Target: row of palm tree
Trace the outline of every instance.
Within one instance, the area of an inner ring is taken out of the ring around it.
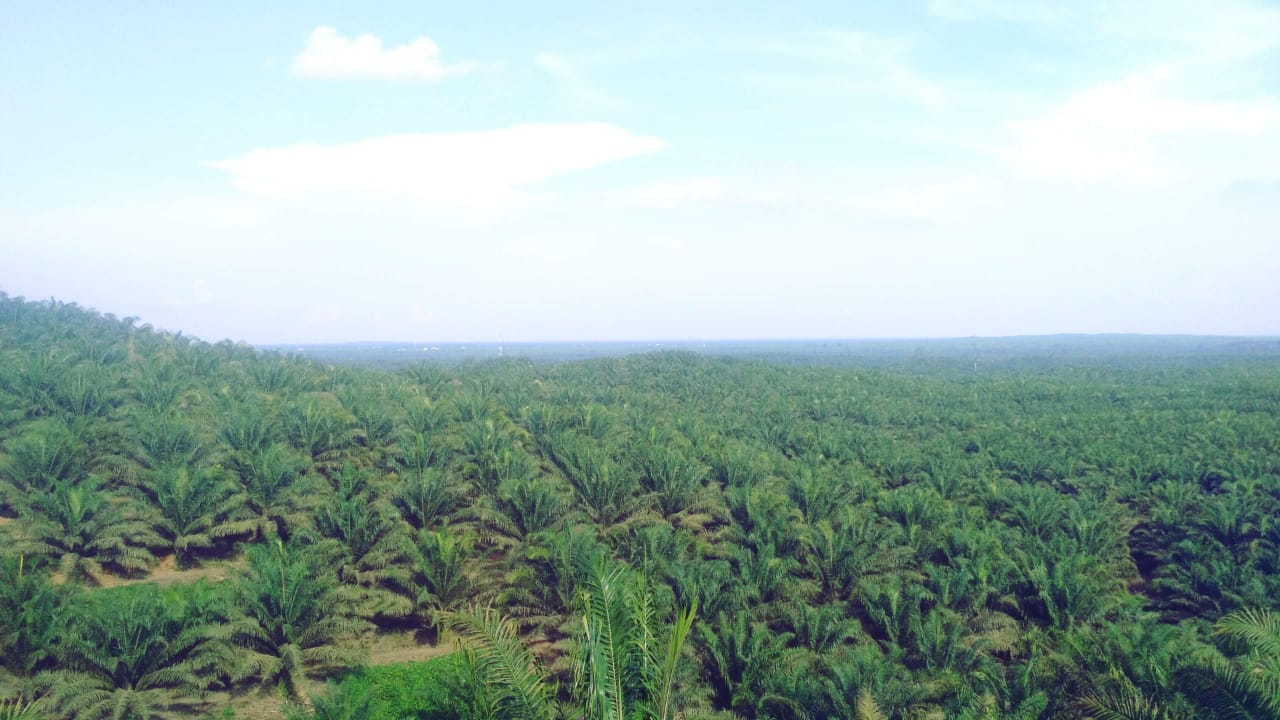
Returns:
[[[69,306],[0,297],[0,533],[21,592],[88,619],[101,598],[163,591],[98,587],[143,580],[165,559],[182,568],[226,564],[227,583],[190,592],[210,608],[200,619],[227,630],[202,641],[230,669],[165,686],[147,702],[174,710],[210,691],[260,683],[297,697],[307,675],[324,676],[359,659],[353,647],[381,632],[467,633],[479,616],[538,668],[549,714],[569,706],[589,715],[732,714],[738,717],[1071,717],[1116,711],[1231,716],[1227,701],[1199,688],[1211,669],[1256,681],[1254,650],[1213,629],[1220,618],[1270,618],[1280,593],[1280,383],[1274,364],[1251,359],[1175,364],[998,365],[979,373],[934,363],[874,368],[799,367],[672,354],[550,365],[514,361],[462,367],[417,366],[398,373],[323,365],[224,343],[213,346]],[[67,679],[92,661],[73,655],[70,622],[40,623],[23,608],[3,637],[11,681],[68,717],[92,716],[94,705],[74,706],[70,696],[114,691]],[[689,617],[675,661],[684,668],[658,701],[659,651]],[[509,701],[477,696],[477,706],[497,714]],[[174,645],[174,668],[192,654]]]

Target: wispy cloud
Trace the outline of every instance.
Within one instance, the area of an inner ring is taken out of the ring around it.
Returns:
[[[947,103],[947,93],[943,87],[927,78],[911,62],[912,43],[906,39],[850,30],[846,31],[823,31],[800,42],[776,42],[769,46],[769,51],[805,60],[814,66],[806,77],[809,82],[817,81],[830,87],[842,87],[850,90],[901,97],[930,109],[939,109]]]
[[[338,194],[406,196],[426,205],[481,208],[507,205],[529,197],[525,189],[545,179],[660,150],[664,142],[657,137],[640,135],[606,123],[526,124],[480,132],[391,135],[343,145],[302,144],[254,150],[210,165],[232,175],[235,186],[246,192],[277,195]]]
[[[1045,23],[1062,23],[1079,16],[1086,1],[1080,0],[1070,3],[1048,2],[1038,2],[1034,0],[929,0],[928,5],[929,12],[934,15],[957,20],[991,20]]]
[[[576,105],[588,108],[601,108],[614,109],[625,105],[622,101],[602,90],[588,79],[579,64],[560,54],[552,52],[541,52],[535,58],[536,65],[548,74],[555,82],[560,92],[570,101]]]
[[[950,20],[972,22],[1006,22],[1038,26],[1092,45],[1130,45],[1134,51],[1183,56],[1190,62],[1215,62],[1236,60],[1259,55],[1280,46],[1280,9],[1275,4],[1245,0],[1219,0],[1209,4],[1198,0],[1132,0],[1124,3],[1111,0],[1074,0],[1067,2],[1052,0],[931,0],[928,7],[932,15]]]
[[[1221,166],[1235,157],[1235,171],[1246,176],[1253,171],[1249,149],[1274,151],[1276,134],[1280,129],[1280,103],[1265,98],[1246,101],[1204,100],[1181,96],[1167,87],[1170,75],[1164,69],[1081,90],[1042,114],[1008,124],[1018,139],[1001,151],[1002,159],[1015,169],[1044,177],[1087,180],[1113,178],[1151,180],[1179,179],[1191,175],[1231,174],[1232,168]],[[1257,141],[1270,137],[1270,147]],[[1209,174],[1206,160],[1216,171]]]
[[[448,76],[462,74],[474,69],[475,64],[470,62],[447,64],[442,61],[440,48],[429,38],[421,36],[404,45],[383,48],[382,40],[372,35],[366,34],[351,38],[341,36],[334,27],[320,26],[311,33],[304,48],[292,59],[291,70],[293,75],[306,78],[360,78],[437,81]]]

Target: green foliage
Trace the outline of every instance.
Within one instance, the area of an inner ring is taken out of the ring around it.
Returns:
[[[155,560],[149,548],[161,545],[164,541],[147,521],[145,508],[125,497],[104,490],[104,480],[95,476],[89,476],[76,483],[56,480],[42,493],[26,495],[20,502],[18,510],[21,521],[16,533],[18,552],[46,557],[56,562],[61,572],[69,579],[95,584],[105,567],[124,573],[136,573],[144,570]]]
[[[45,720],[48,716],[45,710],[43,703],[38,700],[30,699],[20,694],[12,697],[0,698],[0,720]]]
[[[474,702],[479,717],[484,719],[537,720],[550,717],[553,692],[546,673],[519,637],[515,624],[490,608],[474,607],[466,611],[445,613],[443,617],[450,627],[458,633],[464,647],[468,674],[473,678]]]
[[[1243,720],[1256,720],[1280,717],[1280,613],[1271,610],[1243,609],[1222,618],[1215,624],[1215,634],[1222,638],[1230,649],[1243,653],[1232,659],[1213,657],[1204,665],[1190,668],[1184,673],[1189,686],[1196,690],[1199,705],[1216,717]]]
[[[575,686],[585,717],[595,719],[649,717],[665,720],[674,716],[676,710],[674,693],[677,664],[695,618],[696,608],[692,607],[675,617],[669,633],[662,632],[651,593],[644,579],[622,566],[611,566],[601,560],[593,567],[581,589],[582,627],[576,651]]]
[[[0,627],[0,667],[18,675],[29,676],[52,665],[54,645],[60,636],[66,619],[65,606],[71,593],[67,590],[59,591],[49,580],[47,573],[31,566],[27,558],[19,555],[6,555],[0,558],[0,618],[4,619]]]
[[[915,357],[778,356],[769,361],[665,353],[574,362],[508,360],[391,372],[329,365],[225,342],[213,345],[55,301],[29,302],[0,294],[0,685],[48,714],[94,717],[107,702],[123,714],[191,715],[206,691],[241,697],[256,682],[297,702],[304,678],[342,682],[303,711],[325,717],[368,716],[396,685],[414,686],[413,671],[354,671],[380,632],[446,641],[452,628],[469,648],[449,681],[421,686],[423,698],[447,690],[452,711],[470,717],[527,716],[811,718],[1274,718],[1278,688],[1271,644],[1280,588],[1280,371],[1266,354],[1028,358]],[[156,637],[123,640],[145,620],[157,627]],[[132,588],[152,576],[173,590]],[[491,601],[503,615],[459,608]],[[217,585],[187,585],[188,577],[206,573]]]
[[[254,524],[247,516],[239,486],[228,472],[219,467],[190,467],[180,464],[161,466],[149,474],[149,478],[141,482],[141,490],[155,511],[149,518],[154,531],[165,540],[179,567],[190,567],[201,554],[207,554],[229,539],[246,536],[254,531]]]
[[[276,685],[289,697],[298,698],[304,676],[313,671],[354,667],[363,662],[364,654],[353,642],[360,633],[368,629],[367,623],[355,617],[354,595],[340,585],[328,559],[312,549],[277,541],[273,544],[250,546],[246,554],[250,565],[235,586],[240,617],[232,626],[236,643],[242,647],[242,664],[263,683]]]
[[[324,695],[312,698],[313,710],[311,714],[298,713],[297,717],[313,717],[319,720],[467,720],[480,717],[471,703],[470,678],[465,656],[459,652],[428,661],[364,668],[344,677],[339,684],[331,684]]]
[[[80,719],[101,718],[140,720],[163,716],[167,709],[204,692],[233,661],[233,654],[219,609],[201,589],[162,591],[152,584],[98,591],[77,605],[55,649],[62,668],[49,676],[49,702],[62,713]]]

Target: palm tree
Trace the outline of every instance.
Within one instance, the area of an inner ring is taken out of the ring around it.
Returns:
[[[7,444],[5,461],[0,466],[0,501],[11,506],[21,503],[26,494],[47,491],[54,482],[77,482],[86,474],[89,464],[88,449],[79,432],[59,419],[43,419],[27,424],[19,437]]]
[[[150,521],[153,527],[173,552],[178,568],[190,567],[202,551],[206,551],[229,539],[253,533],[257,526],[246,514],[244,504],[244,494],[232,475],[220,467],[189,467],[185,465],[165,465],[152,472],[142,484],[142,491],[154,511]]]
[[[218,438],[236,454],[243,456],[264,450],[275,441],[278,431],[278,420],[266,402],[260,399],[246,399],[233,402],[224,397],[220,409],[221,424],[218,428]]]
[[[331,497],[321,504],[314,517],[315,535],[331,543],[338,563],[338,575],[341,582],[360,587],[365,597],[361,604],[364,615],[404,616],[411,611],[410,603],[389,589],[388,585],[403,587],[409,582],[408,574],[401,566],[405,537],[395,509],[375,491],[368,472],[346,465],[334,478],[335,487]]]
[[[805,528],[804,541],[803,564],[808,573],[817,583],[819,601],[847,600],[859,583],[905,566],[911,553],[900,544],[901,532],[899,527],[876,518],[873,514],[853,509],[846,509],[842,517],[834,524],[825,518]]]
[[[435,522],[448,518],[462,501],[465,494],[462,489],[452,484],[441,470],[434,467],[427,467],[424,471],[410,470],[400,477],[400,481],[393,490],[392,501],[399,509],[406,522],[416,529],[427,529]]]
[[[164,356],[155,356],[141,359],[135,366],[130,378],[130,386],[136,399],[144,406],[154,412],[163,412],[173,409],[184,396],[191,390],[194,383],[192,377],[181,372],[180,366],[167,354]]]
[[[185,465],[197,463],[205,453],[194,426],[186,420],[168,412],[150,411],[131,418],[131,422],[137,429],[137,444],[140,451],[136,458],[143,467],[152,469],[166,465]]]
[[[166,592],[148,584],[98,591],[78,607],[56,650],[63,667],[51,677],[49,694],[54,707],[77,720],[143,720],[165,717],[169,708],[196,700],[234,661],[225,631],[202,603],[185,602],[184,592],[176,587]]]
[[[459,636],[477,695],[476,704],[483,720],[549,720],[552,716],[552,700],[554,693],[547,673],[520,638],[514,622],[501,616],[495,609],[475,606],[465,611],[443,613],[442,618]]]
[[[355,436],[374,465],[382,466],[388,453],[394,449],[397,415],[392,408],[399,409],[392,400],[398,392],[403,391],[403,387],[368,383],[343,385],[338,394],[340,399],[355,421]]]
[[[353,667],[363,661],[363,652],[350,643],[356,636],[372,627],[369,623],[355,617],[353,605],[356,599],[350,588],[339,583],[327,557],[296,544],[285,545],[278,540],[271,544],[250,546],[246,551],[248,566],[236,586],[240,619],[233,624],[236,642],[243,648],[244,660],[263,683],[276,685],[291,698],[298,699],[302,681],[307,673],[325,668]]]
[[[585,512],[593,522],[606,527],[613,526],[644,508],[644,501],[636,495],[639,488],[638,480],[632,476],[605,451],[574,436],[567,435],[557,438],[554,445],[553,459],[563,471],[573,487]]]
[[[127,573],[142,572],[152,564],[154,557],[149,549],[166,544],[146,520],[145,511],[129,498],[103,492],[101,478],[89,476],[78,484],[57,481],[46,493],[32,497],[19,509],[21,520],[17,532],[17,551],[27,554],[45,556],[55,560],[66,578],[94,584],[105,566]]]
[[[339,460],[338,454],[354,440],[355,419],[333,396],[326,393],[310,393],[289,404],[285,409],[283,417],[284,428],[293,446],[300,450],[319,466],[335,467]]]
[[[844,476],[832,471],[829,466],[817,461],[807,460],[799,464],[795,474],[787,481],[787,494],[801,512],[806,524],[811,526],[821,521],[838,522],[838,513],[852,504],[853,492],[852,484]]]
[[[707,467],[691,456],[692,452],[675,443],[664,446],[657,438],[656,429],[652,429],[647,443],[642,443],[639,450],[634,452],[635,462],[640,470],[641,480],[647,491],[653,493],[658,507],[664,517],[669,518],[679,513],[699,510],[705,507],[704,483],[709,471]]]
[[[420,531],[407,550],[413,572],[411,584],[415,593],[415,606],[424,612],[427,617],[433,618],[433,624],[439,625],[440,613],[454,609],[471,596],[474,585],[472,573],[474,537],[468,533],[459,533],[446,526],[434,532]]]
[[[118,401],[117,395],[111,386],[113,379],[104,368],[91,362],[82,362],[69,371],[64,372],[55,378],[52,389],[52,395],[61,409],[74,417],[98,417],[106,414]]]
[[[791,633],[776,633],[761,623],[749,623],[746,612],[740,611],[730,618],[720,614],[714,623],[698,624],[697,635],[703,660],[704,676],[710,685],[715,705],[747,718],[768,717],[767,707],[776,706],[790,709],[791,701],[773,690],[770,682],[781,676],[797,655],[787,649],[792,637]]]
[[[245,509],[256,521],[256,538],[287,537],[307,521],[307,509],[314,501],[317,484],[313,478],[303,474],[309,464],[307,458],[279,443],[272,443],[264,448],[248,452],[237,452],[231,459],[230,465],[240,480]]]
[[[323,695],[311,697],[310,708],[299,704],[291,704],[285,707],[286,720],[363,720],[375,716],[375,697],[372,687],[329,683],[327,692]]]
[[[46,706],[41,700],[29,699],[21,693],[11,697],[0,699],[0,720],[45,720],[47,716],[44,711]]]
[[[469,478],[484,492],[491,495],[497,492],[499,485],[505,480],[525,478],[533,474],[535,464],[516,437],[520,429],[504,417],[499,420],[491,417],[466,424],[463,436],[463,473]]]
[[[1220,657],[1209,657],[1202,665],[1183,674],[1199,705],[1215,717],[1232,720],[1272,720],[1280,716],[1280,613],[1267,609],[1242,609],[1224,617],[1214,624],[1215,632],[1229,648],[1243,653],[1229,661]]]
[[[623,720],[637,716],[666,720],[675,716],[675,676],[683,646],[694,623],[696,606],[677,614],[664,641],[648,583],[624,566],[612,566],[602,559],[596,565],[582,588],[582,630],[576,650],[575,683],[585,717],[594,720]]]
[[[21,676],[30,676],[51,664],[55,643],[63,629],[65,597],[67,592],[60,592],[49,580],[47,574],[29,566],[25,558],[19,555],[9,555],[0,560],[0,618],[6,618],[0,627],[0,667]]]
[[[560,634],[559,627],[576,605],[578,583],[599,558],[607,554],[607,548],[600,542],[594,529],[586,526],[575,526],[533,535],[530,541],[520,546],[511,558],[514,568],[504,579],[504,587],[495,600],[509,612],[519,617],[521,624],[535,626],[545,632]]]
[[[5,370],[0,373],[0,384],[21,401],[24,417],[46,417],[57,413],[58,406],[55,394],[56,385],[69,370],[72,359],[55,348],[43,351],[29,351],[18,355],[14,362],[3,363]]]
[[[565,492],[555,486],[563,484],[535,477],[511,479],[501,483],[495,496],[483,496],[477,500],[478,518],[485,526],[518,541],[522,541],[534,534],[555,528],[564,519],[570,504]]]

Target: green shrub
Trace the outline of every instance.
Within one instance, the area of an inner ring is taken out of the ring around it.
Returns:
[[[367,720],[464,720],[475,716],[467,689],[468,675],[463,656],[459,653],[421,662],[370,667],[349,674],[330,694],[352,698],[369,697]]]

